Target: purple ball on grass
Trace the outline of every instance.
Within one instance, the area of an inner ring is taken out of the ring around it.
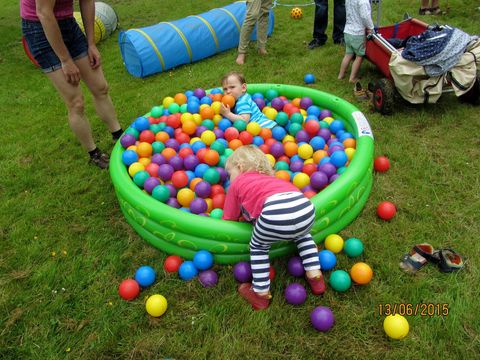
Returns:
[[[236,280],[237,281],[241,283],[246,283],[251,282],[252,278],[252,273],[250,264],[247,262],[240,262],[236,264],[235,264],[233,268],[233,274]]]
[[[292,276],[297,277],[303,277],[305,273],[305,272],[301,258],[298,256],[294,256],[289,259],[287,266],[288,271]]]
[[[207,288],[212,287],[213,287],[217,284],[218,280],[218,276],[216,272],[212,270],[206,270],[199,273],[199,280],[202,285],[203,286]]]
[[[330,308],[323,306],[318,306],[311,312],[310,317],[313,327],[317,330],[321,332],[326,332],[332,328],[334,324],[335,320],[334,315]]]
[[[287,286],[284,293],[286,301],[290,304],[295,305],[300,305],[304,303],[307,298],[307,292],[304,286],[298,283],[292,283]]]

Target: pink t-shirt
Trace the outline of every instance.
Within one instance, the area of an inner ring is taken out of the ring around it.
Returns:
[[[73,15],[73,0],[56,0],[53,11],[56,19],[59,20],[72,17]],[[20,0],[20,14],[23,19],[34,21],[39,21],[36,11],[36,0]]]
[[[248,222],[259,217],[266,199],[270,196],[275,194],[287,192],[300,192],[298,188],[291,183],[275,177],[254,172],[247,172],[237,176],[231,184],[226,195],[224,206],[224,210],[222,219],[238,221],[242,214]]]

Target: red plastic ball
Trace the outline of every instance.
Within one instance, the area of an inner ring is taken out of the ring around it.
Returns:
[[[273,138],[268,138],[270,139],[266,139],[264,144],[269,148],[275,143],[277,142],[277,140]]]
[[[220,193],[213,196],[212,197],[212,206],[214,209],[218,208],[223,209],[224,204],[226,195]]]
[[[175,129],[182,125],[181,124],[180,114],[174,114],[168,116],[166,122],[167,125]]]
[[[189,143],[190,141],[190,136],[187,134],[183,132],[179,132],[181,133],[175,135],[175,139],[181,144],[185,143]]]
[[[118,293],[123,299],[128,301],[134,299],[139,295],[140,291],[140,286],[137,281],[136,281],[132,279],[126,279],[120,284],[118,289]]]
[[[374,161],[374,167],[375,171],[380,172],[384,172],[388,171],[390,167],[390,163],[388,158],[384,156],[378,156]]]
[[[196,155],[199,161],[203,163],[204,161],[205,163],[205,155],[208,149],[206,148],[202,148],[197,151]]]
[[[272,266],[270,266],[269,275],[269,279],[272,280],[275,278],[276,272],[275,268]]]
[[[150,130],[144,130],[140,133],[139,137],[139,141],[142,142],[147,142],[151,144],[152,143],[155,141],[155,134]]]
[[[177,272],[180,266],[183,262],[183,259],[180,257],[176,255],[171,255],[166,258],[164,264],[164,269],[168,272]]]
[[[247,131],[242,131],[239,135],[239,139],[244,145],[248,145],[252,143],[253,141],[253,136]]]
[[[212,198],[217,195],[220,194],[225,194],[225,190],[224,189],[221,185],[217,184],[215,184],[211,186],[211,191],[210,195]]]
[[[309,199],[316,195],[317,193],[314,191],[309,190],[304,192],[305,197],[307,197]]]
[[[263,153],[268,154],[269,152],[269,146],[265,144],[261,144],[259,147],[259,148]]]
[[[232,140],[237,139],[239,136],[239,132],[236,128],[232,127],[228,128],[224,131],[224,138],[229,142]]]
[[[184,159],[186,157],[189,155],[193,155],[194,153],[192,149],[188,147],[183,147],[185,148],[180,149],[178,153],[179,156]]]
[[[188,175],[183,170],[179,170],[174,172],[171,178],[172,183],[175,187],[179,189],[185,187],[188,183],[188,179],[189,181]]]
[[[287,155],[283,155],[281,156],[276,160],[278,161],[282,161],[288,163],[286,164],[290,164],[290,162],[291,162],[289,157]]]
[[[315,172],[317,171],[317,165],[312,163],[308,163],[310,164],[305,164],[302,169],[302,172],[310,176]]]
[[[387,221],[392,219],[395,215],[397,211],[397,210],[394,204],[390,202],[386,201],[384,201],[379,204],[377,208],[377,215],[382,219]]]
[[[312,136],[316,134],[317,134],[320,129],[320,123],[315,120],[310,120],[306,122],[304,126],[305,130],[308,134]]]
[[[149,174],[152,177],[157,177],[158,175],[158,173],[159,165],[155,163],[149,163],[145,168],[145,169]]]

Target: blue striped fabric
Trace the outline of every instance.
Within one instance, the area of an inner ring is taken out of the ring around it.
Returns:
[[[246,114],[250,114],[250,122],[257,122],[263,128],[272,128],[277,125],[275,122],[269,119],[261,112],[256,103],[252,100],[251,96],[247,93],[238,98],[235,107],[235,113],[239,115]]]

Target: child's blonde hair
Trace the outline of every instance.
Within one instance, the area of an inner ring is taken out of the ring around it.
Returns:
[[[274,173],[272,167],[265,154],[257,147],[253,145],[246,145],[238,148],[228,157],[225,166],[226,171],[234,166],[242,172],[254,171],[262,174],[271,175]]]

